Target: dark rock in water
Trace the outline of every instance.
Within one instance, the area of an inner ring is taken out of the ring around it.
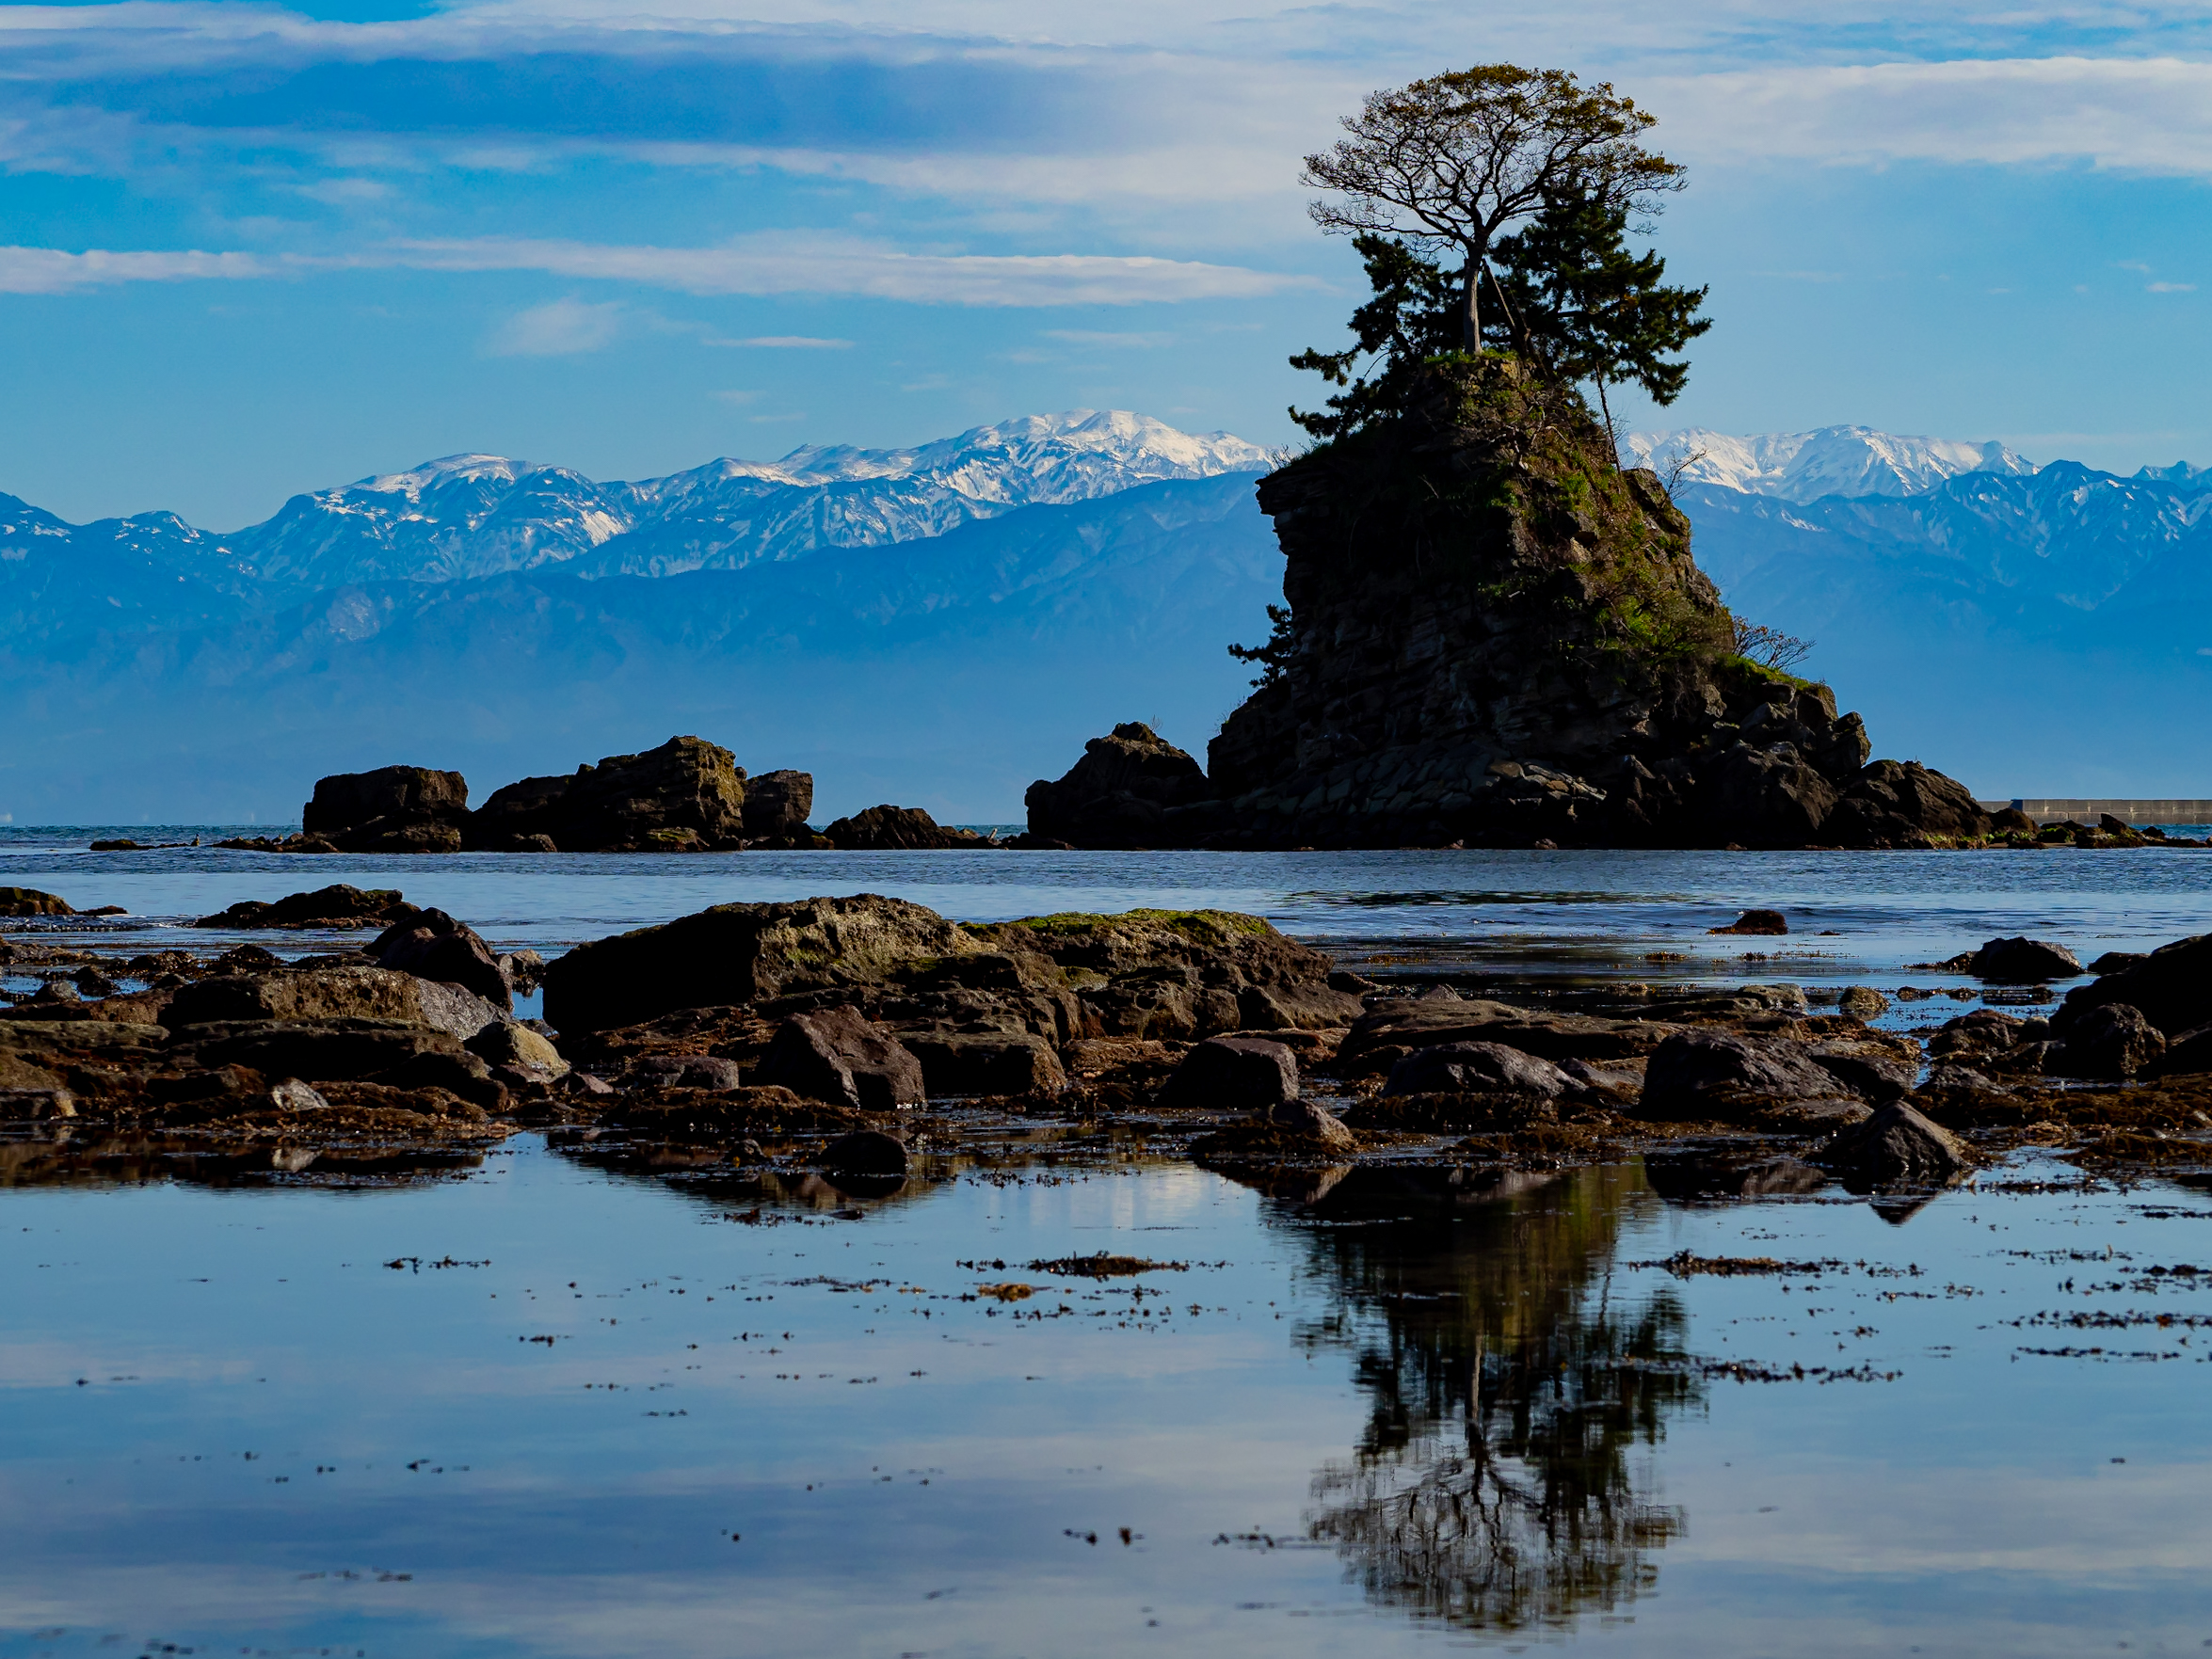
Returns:
[[[745,835],[748,839],[785,838],[806,835],[813,803],[813,779],[809,773],[787,769],[769,772],[745,781],[743,818]]]
[[[36,1004],[77,1003],[82,999],[78,987],[68,979],[56,979],[45,981],[29,1000]]]
[[[1875,988],[1865,986],[1850,986],[1842,993],[1837,1005],[1841,1013],[1862,1021],[1871,1021],[1888,1011],[1890,1004],[1888,997]]]
[[[1785,1039],[1708,1029],[1683,1031],[1668,1038],[1651,1054],[1636,1115],[1651,1121],[1689,1121],[1733,1116],[1750,1103],[1797,1102],[1836,1097],[1850,1092],[1802,1045]]]
[[[688,1055],[658,1055],[641,1058],[631,1064],[625,1080],[633,1086],[661,1089],[689,1089],[720,1092],[735,1091],[745,1085],[738,1062],[722,1057]]]
[[[2040,827],[2036,821],[2019,808],[2008,806],[1993,815],[1991,822],[1992,833],[2003,835],[2023,835],[2032,837],[2038,834]]]
[[[67,901],[55,895],[39,890],[17,886],[0,886],[0,917],[70,916],[77,913]]]
[[[1967,1172],[1973,1161],[1962,1144],[1950,1134],[1902,1101],[1883,1107],[1865,1122],[1841,1130],[1814,1157],[1816,1161],[1845,1175],[1846,1180],[1879,1185],[1900,1183],[1946,1183]]]
[[[1829,1184],[1831,1177],[1819,1169],[1791,1157],[1745,1158],[1700,1151],[1684,1154],[1647,1152],[1643,1162],[1648,1181],[1662,1199],[1678,1202],[1723,1198],[1752,1198],[1811,1193]]]
[[[281,970],[285,965],[284,960],[269,950],[256,945],[240,945],[224,951],[213,959],[208,965],[213,972],[219,974],[252,974]]]
[[[1050,1041],[1028,1032],[927,1029],[900,1031],[900,1040],[920,1063],[929,1096],[1016,1096],[1057,1094],[1066,1087],[1066,1074]]]
[[[922,1065],[901,1043],[848,1006],[796,1013],[785,1018],[762,1057],[757,1079],[761,1084],[784,1086],[801,1096],[878,1112],[922,1104],[926,1098]]]
[[[562,852],[634,851],[699,851],[738,846],[746,836],[745,775],[730,751],[694,736],[681,736],[642,754],[607,757],[567,776],[527,778],[496,790],[469,822],[469,845],[501,851],[531,837],[545,836]],[[785,774],[775,800],[787,804],[796,790],[790,778],[805,774]]]
[[[1331,1151],[1350,1151],[1356,1148],[1357,1137],[1338,1119],[1313,1101],[1290,1100],[1268,1108],[1260,1119],[1268,1130],[1286,1138],[1307,1141],[1322,1149]]]
[[[463,988],[395,971],[365,965],[212,977],[179,988],[170,1000],[166,1019],[176,1027],[231,1021],[316,1021],[361,1019],[409,1024],[467,1039],[502,1017],[502,1010]]]
[[[2167,1053],[2167,1039],[2138,1009],[2124,1003],[2106,1003],[2088,1009],[2068,1023],[2060,1050],[2045,1062],[2045,1069],[2064,1076],[2112,1080],[2126,1080],[2148,1069]]]
[[[1109,736],[1089,740],[1082,758],[1057,782],[1040,779],[1031,786],[1025,798],[1032,837],[1064,838],[1067,845],[1089,848],[1144,848],[1162,844],[1166,812],[1207,799],[1209,791],[1205,772],[1193,757],[1162,740],[1145,724],[1132,722],[1116,726]]]
[[[1161,1103],[1175,1108],[1264,1113],[1299,1098],[1300,1083],[1296,1059],[1288,1045],[1265,1039],[1224,1035],[1195,1045],[1168,1081]]]
[[[462,774],[409,766],[391,766],[361,774],[337,774],[319,779],[302,812],[302,834],[348,852],[424,853],[459,851],[462,826],[468,819],[468,786]]]
[[[2076,976],[2085,971],[2073,950],[2055,943],[2018,936],[1989,940],[1968,958],[1967,971],[1982,979],[2010,983],[2029,983]]]
[[[823,1168],[834,1173],[886,1176],[906,1174],[911,1157],[906,1144],[896,1137],[878,1131],[862,1129],[844,1134],[825,1145],[822,1155]]]
[[[984,837],[971,831],[941,826],[923,809],[881,805],[829,823],[824,835],[840,851],[866,851],[948,850],[984,845]]]
[[[2185,938],[2159,948],[2136,964],[2070,991],[2052,1023],[2063,1035],[2074,1021],[2092,1008],[2110,1003],[2124,1003],[2140,1011],[2169,1040],[2212,1023],[2212,933]]]
[[[2147,960],[2147,953],[2110,951],[2099,955],[2088,966],[2088,972],[2099,976],[2122,972]]]
[[[367,949],[378,966],[462,986],[505,1012],[512,1011],[511,986],[496,957],[480,935],[441,910],[431,908],[384,932]]]
[[[1982,832],[1988,822],[1959,785],[1921,768],[1867,764],[1868,743],[1859,716],[1838,713],[1832,694],[1739,655],[1731,617],[1691,555],[1690,526],[1652,472],[1620,470],[1603,429],[1579,403],[1508,359],[1486,358],[1462,368],[1439,368],[1408,411],[1321,445],[1259,481],[1258,497],[1285,552],[1284,608],[1274,637],[1253,652],[1264,672],[1209,748],[1204,788],[1173,754],[1132,736],[1098,739],[1062,781],[1032,790],[1032,830],[1084,845],[1275,847],[1504,845],[1903,845]]]
[[[1527,1009],[1492,1001],[1453,998],[1435,1000],[1383,1001],[1362,1013],[1351,1028],[1339,1050],[1339,1061],[1347,1064],[1443,1044],[1468,1042],[1499,1044],[1557,1062],[1571,1059],[1595,1061],[1616,1061],[1650,1054],[1680,1029],[1658,1019],[1626,1020]]]
[[[1806,1051],[1811,1059],[1853,1095],[1879,1104],[1902,1097],[1913,1090],[1918,1068],[1873,1043],[1836,1040],[1814,1044]]]
[[[906,901],[864,894],[784,903],[723,905],[665,924],[583,944],[549,964],[545,974],[545,1018],[561,1032],[604,1030],[651,1020],[678,1009],[723,1006],[799,993],[882,982],[900,967],[982,951],[977,938],[931,911]]]
[[[1949,1020],[1925,1043],[1930,1059],[1968,1058],[2009,1050],[2021,1040],[2022,1020],[1992,1009],[1981,1009]]]
[[[1786,918],[1778,910],[1755,909],[1744,912],[1735,922],[1725,926],[1707,929],[1709,934],[1785,935],[1789,932]]]
[[[535,1075],[547,1083],[567,1076],[572,1068],[549,1038],[522,1024],[507,1021],[489,1026],[465,1042],[465,1047],[497,1070],[504,1067],[526,1076]]]
[[[2164,1052],[2145,1068],[2147,1075],[2156,1077],[2188,1075],[2212,1074],[2212,1025],[2177,1035],[2168,1045]]]
[[[1475,1091],[1520,1093],[1554,1098],[1579,1092],[1575,1080],[1554,1063],[1500,1044],[1483,1042],[1453,1042],[1419,1049],[1393,1064],[1383,1093],[1388,1095]]]
[[[214,915],[199,918],[192,926],[212,929],[353,929],[372,925],[385,928],[419,917],[421,909],[405,901],[398,890],[383,889],[364,890],[347,884],[337,884],[312,891],[293,894],[274,901],[242,901]]]

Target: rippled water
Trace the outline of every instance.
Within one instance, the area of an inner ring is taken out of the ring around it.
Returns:
[[[1262,914],[1287,931],[1360,959],[1427,964],[1459,970],[1656,979],[1774,979],[1846,982],[1950,956],[1993,936],[2024,933],[2069,943],[2086,961],[2108,949],[2140,949],[2212,928],[2212,853],[2161,850],[1953,853],[1807,853],[1451,851],[1258,853],[975,853],[352,856],[288,857],[201,850],[90,854],[84,844],[102,833],[179,837],[141,828],[130,832],[0,830],[0,883],[54,890],[80,908],[118,902],[136,914],[110,925],[136,941],[181,942],[165,924],[333,881],[394,887],[462,917],[503,947],[548,950],[725,902],[870,891],[910,899],[959,919],[990,920],[1065,910],[1215,906]],[[1783,909],[1793,930],[1789,939],[1714,938],[1706,932],[1753,906]]]
[[[1540,1639],[1640,1654],[2197,1651],[2212,1632],[2212,1416],[2204,1412],[2212,1298],[2212,1203],[2185,1189],[1957,1192],[1890,1219],[1840,1195],[1717,1207],[1665,1201],[1639,1166],[1584,1171],[1483,1198],[1431,1172],[1366,1171],[1269,1197],[1182,1165],[940,1167],[891,1201],[855,1201],[815,1182],[695,1186],[598,1168],[527,1138],[465,1178],[401,1190],[11,1189],[0,1210],[0,1376],[10,1430],[0,1445],[0,1655],[207,1652],[484,1655],[1383,1653]],[[1188,1265],[1100,1284],[1029,1265],[1105,1248]],[[1682,1252],[1795,1262],[1777,1275],[1682,1278],[1658,1265]]]

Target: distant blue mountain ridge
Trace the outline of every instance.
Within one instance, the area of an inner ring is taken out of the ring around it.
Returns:
[[[718,462],[665,479],[617,485],[497,456],[459,456],[296,498],[265,523],[218,535],[162,513],[77,526],[0,495],[0,809],[16,822],[288,821],[319,774],[403,760],[464,770],[480,797],[497,785],[694,731],[732,747],[748,769],[800,766],[817,774],[817,820],[890,799],[955,822],[1018,822],[1027,782],[1070,765],[1086,739],[1122,719],[1144,718],[1197,753],[1247,687],[1225,645],[1264,637],[1282,566],[1250,487],[1270,455],[1224,433],[1198,438],[1123,411],[1013,420],[906,452],[808,448],[774,463]],[[1741,614],[1819,642],[1808,665],[1867,716],[1878,753],[1922,758],[1983,793],[2212,793],[2212,564],[2205,551],[2212,476],[2187,464],[2120,477],[2062,461],[2039,468],[2005,448],[1843,428],[1747,439],[1699,432],[1631,434],[1623,459],[1659,470],[1694,523],[1696,555]]]

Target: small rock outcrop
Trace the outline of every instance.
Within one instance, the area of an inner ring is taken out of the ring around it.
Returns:
[[[2076,954],[2064,946],[2023,936],[1991,939],[1966,959],[1965,970],[1984,980],[2009,983],[2031,983],[2078,976],[2085,970]]]
[[[2116,972],[2105,974],[2089,984],[2071,990],[2053,1019],[2054,1029],[2067,1035],[2073,1023],[2095,1008],[2118,1002],[2138,1010],[2171,1041],[2212,1023],[2212,933],[2188,937],[2163,946]]]
[[[1944,1184],[1957,1178],[1972,1167],[1973,1160],[1958,1139],[1908,1104],[1896,1102],[1882,1108],[1862,1123],[1842,1128],[1814,1159],[1842,1175],[1847,1183],[1867,1186],[1900,1184]]]
[[[876,1112],[924,1104],[926,1096],[922,1067],[911,1052],[851,1006],[794,1013],[784,1020],[763,1056],[755,1080],[761,1084],[785,1086],[800,1096]]]
[[[361,774],[336,774],[319,779],[302,812],[302,836],[346,853],[449,853],[460,850],[469,815],[467,782],[460,773],[395,764]]]
[[[385,931],[366,949],[378,966],[459,986],[505,1012],[512,1012],[511,985],[496,956],[480,935],[441,910],[431,908]]]
[[[361,889],[349,884],[336,884],[312,891],[291,894],[273,901],[241,901],[214,915],[200,917],[191,924],[196,928],[232,930],[350,930],[372,926],[387,928],[417,918],[424,913],[393,889]]]
[[[1208,799],[1210,792],[1204,771],[1193,757],[1164,741],[1146,725],[1131,722],[1116,726],[1109,736],[1089,740],[1082,758],[1059,781],[1038,779],[1025,796],[1030,834],[1079,848],[1138,848],[1175,844],[1166,828],[1167,813]]]
[[[1260,480],[1258,496],[1285,552],[1284,598],[1274,638],[1244,653],[1265,665],[1254,692],[1210,742],[1202,785],[1193,758],[1135,726],[1094,742],[1066,778],[1031,790],[1031,832],[1085,846],[1258,848],[1480,845],[1919,846],[1988,832],[1989,821],[1960,784],[1913,763],[1874,762],[1860,717],[1838,711],[1833,692],[1739,655],[1733,619],[1691,555],[1691,526],[1652,472],[1619,469],[1602,430],[1579,401],[1501,358],[1434,373],[1409,410],[1321,445]]]
[[[938,825],[926,810],[885,804],[831,822],[824,833],[828,843],[842,851],[898,851],[962,849],[983,845],[985,838],[972,831]]]
[[[746,777],[730,751],[694,736],[681,736],[642,754],[607,757],[564,776],[526,778],[496,790],[469,821],[469,845],[487,851],[545,850],[534,842],[542,836],[561,852],[633,851],[699,851],[736,847],[746,838]],[[788,775],[774,795],[771,813],[779,834],[797,791]],[[805,795],[810,806],[810,778]]]
[[[78,913],[68,902],[57,896],[39,890],[18,886],[0,886],[0,917],[71,916]]]
[[[1194,1045],[1167,1082],[1162,1103],[1175,1108],[1267,1113],[1300,1097],[1300,1084],[1296,1058],[1287,1045],[1262,1038],[1226,1036],[1212,1038]]]

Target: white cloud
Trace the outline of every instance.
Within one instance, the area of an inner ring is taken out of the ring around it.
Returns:
[[[505,320],[486,345],[487,355],[540,357],[572,355],[598,351],[614,343],[625,323],[625,308],[618,302],[589,303],[569,296],[523,311]]]
[[[708,337],[703,343],[713,346],[741,348],[817,350],[841,350],[853,348],[854,342],[845,339],[800,336],[760,336],[745,338]]]
[[[41,247],[0,247],[0,294],[61,294],[99,286],[139,281],[262,278],[283,274],[283,264],[246,252],[86,250],[82,253]]]
[[[2155,281],[2146,285],[2146,291],[2155,294],[2189,293],[2195,291],[2197,284],[2164,281]]]

